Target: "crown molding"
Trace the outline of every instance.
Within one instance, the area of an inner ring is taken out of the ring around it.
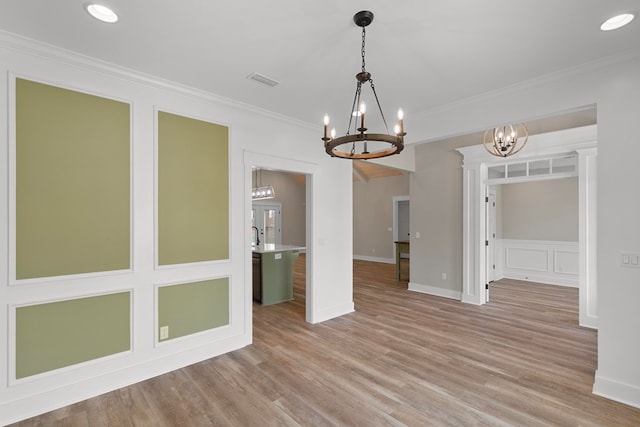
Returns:
[[[587,72],[594,71],[634,59],[640,58],[640,48],[628,50],[579,65],[563,69],[539,76],[531,79],[508,85],[498,89],[485,92],[445,104],[416,112],[416,116],[430,115],[447,112],[480,102],[503,97],[528,89],[558,80],[564,78],[570,77]]]
[[[312,130],[318,130],[316,125],[281,114],[226,97],[175,82],[150,74],[123,67],[103,60],[16,34],[0,30],[0,46],[20,53],[29,55],[37,58],[62,64],[124,80],[133,83],[140,84],[159,89],[177,92],[183,95],[197,98],[209,102],[221,104],[246,112],[257,114],[265,117]]]

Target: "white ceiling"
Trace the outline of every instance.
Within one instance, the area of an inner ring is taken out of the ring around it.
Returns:
[[[598,27],[606,18],[624,11],[638,12],[639,0],[404,0],[393,2],[386,0],[353,1],[335,0],[312,1],[296,0],[237,0],[223,2],[208,0],[98,0],[114,9],[121,16],[117,24],[104,24],[93,19],[84,11],[85,0],[1,0],[0,5],[0,29],[213,93],[321,126],[322,117],[328,111],[339,130],[346,125],[355,87],[355,74],[360,71],[361,30],[351,20],[359,10],[371,10],[376,17],[367,30],[366,60],[388,120],[393,122],[397,108],[402,106],[409,124],[411,116],[428,109],[541,76],[640,48],[640,18],[621,30],[604,33]],[[269,88],[246,78],[255,71],[279,82],[278,86]],[[409,134],[408,141],[420,140],[420,136]]]

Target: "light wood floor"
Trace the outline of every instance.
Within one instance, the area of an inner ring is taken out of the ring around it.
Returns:
[[[596,365],[596,332],[577,326],[577,289],[503,280],[492,284],[492,301],[481,308],[446,299],[406,291],[407,283],[395,281],[395,266],[361,261],[354,261],[354,292],[357,312],[316,325],[304,323],[304,256],[296,262],[295,301],[266,307],[254,305],[254,344],[249,347],[19,423],[24,426],[207,426],[211,425],[256,426],[304,425],[309,426],[449,425],[454,426],[485,425],[640,426],[640,411],[590,394]]]

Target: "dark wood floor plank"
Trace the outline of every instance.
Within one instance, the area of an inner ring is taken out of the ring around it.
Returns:
[[[248,347],[16,424],[20,426],[341,426],[521,426],[640,426],[640,410],[593,395],[591,391],[597,362],[597,332],[578,326],[578,289],[510,280],[496,281],[491,286],[491,302],[481,307],[446,299],[407,291],[407,281],[396,281],[395,266],[354,260],[354,313],[316,325],[305,323],[305,256],[301,254],[294,267],[294,301],[264,307],[254,304],[254,343]]]

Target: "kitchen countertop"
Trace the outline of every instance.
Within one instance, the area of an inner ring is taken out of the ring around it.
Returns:
[[[282,251],[302,250],[307,249],[304,247],[291,245],[275,244],[261,244],[257,246],[252,246],[252,252],[259,253],[281,252]]]

